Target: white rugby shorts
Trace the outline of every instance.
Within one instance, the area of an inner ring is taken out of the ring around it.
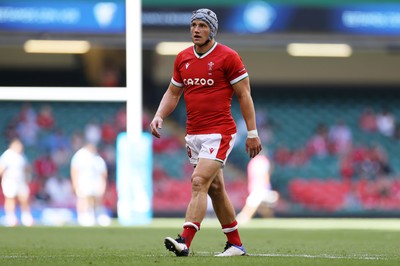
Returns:
[[[90,197],[100,197],[103,195],[102,186],[102,182],[103,182],[101,178],[96,179],[86,178],[82,176],[78,177],[78,182],[77,186],[76,191],[77,196],[81,198]]]
[[[18,196],[22,196],[24,197],[29,196],[30,191],[28,186],[26,182],[24,182],[21,180],[15,180],[8,178],[3,178],[1,183],[4,196],[8,198],[14,198]]]
[[[222,162],[222,166],[224,166],[231,151],[232,151],[236,137],[236,134],[229,135],[215,134],[201,134],[197,135],[185,135],[186,145],[187,151],[190,163],[194,165],[198,165],[199,158],[203,158],[215,160]]]

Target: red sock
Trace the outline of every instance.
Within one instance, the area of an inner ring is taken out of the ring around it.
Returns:
[[[236,220],[230,224],[224,225],[222,225],[222,230],[226,236],[229,243],[236,245],[241,246],[242,244],[239,234],[238,229],[238,224]]]
[[[199,232],[200,228],[200,223],[196,222],[185,222],[183,226],[183,231],[181,235],[185,240],[185,243],[188,248],[189,248],[194,237],[198,230]]]

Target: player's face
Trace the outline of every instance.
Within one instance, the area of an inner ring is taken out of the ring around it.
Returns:
[[[191,25],[191,32],[192,40],[195,45],[203,45],[208,39],[210,33],[210,29],[207,23],[201,20],[194,20]]]

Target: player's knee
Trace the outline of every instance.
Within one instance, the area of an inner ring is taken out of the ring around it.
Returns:
[[[207,179],[201,176],[195,175],[196,176],[192,176],[192,191],[207,191],[208,189],[208,184]]]
[[[224,192],[224,188],[222,184],[218,182],[213,182],[210,186],[208,193],[211,198],[214,198],[219,196],[223,194]]]

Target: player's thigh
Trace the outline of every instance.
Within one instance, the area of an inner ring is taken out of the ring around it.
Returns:
[[[210,159],[203,158],[199,158],[199,161],[196,167],[193,172],[192,179],[198,177],[202,178],[210,185],[220,170],[221,170],[222,162]]]
[[[20,186],[18,190],[17,195],[19,202],[23,204],[28,204],[30,195],[30,191],[28,185],[26,184],[20,184]]]
[[[19,185],[18,182],[15,181],[10,179],[3,179],[1,184],[4,196],[7,198],[14,198],[16,197],[18,193],[18,189]]]

